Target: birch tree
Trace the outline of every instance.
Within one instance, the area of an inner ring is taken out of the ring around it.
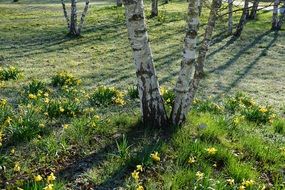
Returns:
[[[81,16],[79,23],[78,24],[77,7],[77,0],[71,0],[71,4],[70,19],[69,18],[66,7],[65,2],[64,0],[61,0],[62,5],[63,9],[64,16],[66,20],[67,24],[67,27],[70,35],[74,36],[78,36],[82,33],[81,32],[85,19],[89,6],[89,0],[86,0],[85,3],[84,9]]]
[[[184,40],[183,54],[178,79],[174,89],[175,93],[175,98],[171,113],[169,120],[164,107],[164,103],[160,93],[159,86],[154,66],[153,59],[149,42],[146,26],[142,0],[123,0],[125,8],[126,21],[129,39],[132,49],[134,61],[136,68],[137,81],[143,121],[148,125],[161,126],[159,127],[170,125],[168,124],[181,125],[185,120],[187,114],[192,104],[193,99],[198,87],[199,82],[201,78],[199,68],[203,68],[207,51],[209,46],[215,24],[218,9],[221,4],[221,0],[215,0],[212,2],[212,6],[203,42],[199,51],[199,55],[197,60],[197,45],[199,25],[199,10],[200,0],[189,0],[186,33]]]
[[[228,34],[232,34],[233,28],[233,0],[228,0],[228,13],[229,11],[228,16]]]
[[[135,63],[137,79],[139,95],[142,113],[142,118],[144,123],[148,125],[152,125],[161,127],[168,124],[167,117],[160,91],[159,85],[153,63],[153,58],[148,37],[147,29],[145,21],[145,18],[143,2],[142,0],[123,0],[125,8],[126,22],[128,31],[128,35],[129,39],[133,52],[134,63]]]
[[[248,5],[249,7],[249,0],[245,0],[244,2],[244,6],[242,14],[239,22],[237,26],[236,31],[234,34],[235,37],[239,37],[240,36],[243,29],[246,23],[247,19],[246,20],[248,13],[249,9]]]
[[[274,3],[273,7],[272,22],[272,30],[278,30],[278,12],[279,0],[275,0]]]
[[[188,12],[187,19],[187,26],[186,35],[184,41],[183,55],[181,63],[181,66],[178,79],[176,85],[174,89],[175,93],[175,98],[171,116],[172,123],[176,125],[181,125],[184,121],[188,112],[190,104],[189,100],[188,93],[190,89],[190,86],[194,78],[196,59],[197,38],[198,34],[199,24],[199,12],[200,0],[189,0]]]

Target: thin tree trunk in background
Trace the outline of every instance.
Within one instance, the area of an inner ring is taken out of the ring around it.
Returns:
[[[273,9],[272,22],[272,30],[278,30],[278,12],[279,0],[275,0],[274,3]]]
[[[251,19],[256,19],[257,11],[259,3],[260,0],[254,0],[252,8],[250,14],[248,18]]]
[[[70,23],[66,9],[65,3],[64,0],[61,1],[62,4],[64,16],[66,20],[67,24],[67,28],[69,29],[70,27]]]
[[[167,125],[168,125],[168,121],[162,98],[160,94],[159,84],[157,78],[155,70],[153,63],[153,58],[149,42],[147,30],[145,20],[144,9],[142,0],[123,0],[125,8],[126,22],[128,31],[128,35],[133,52],[134,61],[136,68],[136,72],[138,83],[138,88],[141,106],[143,122],[148,125],[161,127]]]
[[[151,17],[159,16],[158,15],[158,0],[152,0],[151,7]]]
[[[83,27],[84,20],[88,10],[89,6],[89,0],[86,0],[84,9],[81,16],[80,22],[78,28],[78,34],[80,35],[82,27]]]
[[[212,34],[216,23],[218,10],[221,6],[222,2],[222,0],[213,0],[212,3],[208,20],[208,23],[204,34],[204,38],[201,44],[199,51],[198,58],[197,57],[196,76],[199,76],[197,77],[202,78],[204,74],[204,66],[206,58],[206,54],[209,48],[212,37]]]
[[[228,34],[232,34],[233,28],[233,0],[228,0],[228,13],[229,11],[228,16]]]
[[[169,0],[165,0],[164,3],[167,4],[169,3]]]
[[[181,62],[181,67],[178,79],[175,88],[175,98],[171,116],[172,123],[175,125],[181,125],[185,121],[189,108],[190,104],[187,100],[189,95],[190,86],[193,80],[194,76],[195,69],[196,53],[197,40],[199,25],[199,10],[200,0],[189,0],[188,12],[187,19],[187,28],[186,35],[184,41],[183,58]]]
[[[116,4],[118,7],[122,7],[122,0],[116,0]]]
[[[248,14],[248,10],[249,0],[245,0],[244,5],[244,6],[241,18],[240,19],[240,20],[235,33],[234,34],[235,37],[239,37],[240,36],[245,25],[247,20],[246,19]]]
[[[77,0],[71,0],[71,13],[70,26],[69,31],[71,35],[78,35],[77,24]]]
[[[199,7],[198,5],[199,9],[199,16],[201,16],[203,5],[203,0],[200,0],[199,3]]]
[[[280,15],[279,20],[277,25],[278,29],[279,30],[280,30],[283,24],[285,17],[285,1],[282,9],[280,9]]]

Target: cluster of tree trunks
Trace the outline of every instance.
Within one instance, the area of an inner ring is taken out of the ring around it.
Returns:
[[[70,19],[69,18],[66,8],[65,1],[63,0],[61,0],[62,5],[63,9],[64,16],[67,22],[67,24],[68,30],[70,35],[74,36],[78,36],[82,33],[81,32],[85,19],[89,6],[89,0],[86,0],[85,2],[85,6],[81,16],[79,24],[78,25],[77,12],[77,0],[71,0],[71,4]]]
[[[170,124],[179,125],[183,123],[190,108],[201,77],[206,56],[217,16],[217,12],[221,4],[221,0],[213,0],[205,35],[199,50],[199,54],[197,59],[197,38],[199,27],[199,13],[200,0],[189,0],[187,19],[187,26],[186,35],[184,41],[183,55],[179,74],[175,89],[175,98],[170,117],[168,118],[164,105],[164,101],[161,95],[158,81],[154,66],[152,53],[148,37],[147,28],[145,20],[144,9],[142,0],[123,0],[125,8],[126,21],[129,39],[133,52],[134,63],[136,67],[136,71],[139,95],[141,106],[143,122],[148,125],[162,127]]]
[[[285,7],[282,8],[284,9],[279,9],[280,0],[275,0],[274,3],[273,7],[272,24],[272,30],[280,30],[284,21],[285,17]],[[285,6],[285,1],[284,4]]]

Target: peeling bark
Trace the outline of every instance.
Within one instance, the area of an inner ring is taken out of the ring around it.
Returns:
[[[233,28],[233,0],[228,0],[228,13],[229,11],[228,16],[228,34],[232,34]]]
[[[142,113],[143,122],[148,125],[154,126],[161,127],[168,125],[168,121],[162,98],[160,94],[159,85],[153,63],[153,58],[149,42],[147,30],[145,20],[144,9],[142,0],[123,0],[125,8],[126,22],[128,31],[128,35],[129,39],[133,52],[134,61],[136,68],[136,72],[138,83],[138,88],[139,94]]]
[[[278,30],[278,21],[279,23],[278,18],[278,7],[280,2],[279,0],[275,0],[274,3],[273,9],[272,22],[272,30]]]
[[[241,18],[240,19],[240,20],[235,33],[234,34],[235,37],[239,37],[241,34],[244,27],[246,23],[247,19],[246,20],[248,13],[249,9],[248,4],[249,6],[249,0],[245,0],[244,5],[244,6]]]
[[[188,92],[189,92],[191,83],[193,82],[195,70],[196,52],[197,40],[199,25],[199,10],[200,0],[190,0],[189,2],[187,20],[187,28],[186,35],[184,40],[183,59],[182,57],[181,67],[178,79],[175,88],[175,98],[171,116],[172,123],[175,125],[180,125],[184,122],[189,109],[190,104],[187,101],[189,95]]]

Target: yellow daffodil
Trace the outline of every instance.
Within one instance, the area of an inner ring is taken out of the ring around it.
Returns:
[[[229,185],[231,186],[235,184],[235,183],[234,179],[228,179],[226,180]]]
[[[135,170],[136,171],[133,171],[131,175],[133,176],[131,177],[137,181],[139,180],[139,172]]]
[[[46,91],[44,94],[45,97],[48,97],[49,95]]]
[[[268,111],[267,108],[263,107],[260,107],[259,110],[261,113],[266,113]]]
[[[8,116],[5,121],[5,124],[10,125],[12,120],[9,116]]]
[[[203,173],[199,171],[196,173],[197,180],[202,180],[204,177],[204,173]]]
[[[12,169],[16,172],[19,172],[21,169],[19,162],[16,162],[14,166],[14,169]]]
[[[244,180],[242,183],[242,185],[248,187],[252,186],[255,182],[252,180]]]
[[[193,157],[189,157],[188,162],[188,164],[192,164],[196,162],[195,158]]]
[[[245,190],[247,188],[245,186],[241,185],[239,188],[239,190]]]
[[[209,153],[208,154],[212,155],[216,154],[217,150],[216,148],[212,147],[208,148],[205,150]]]
[[[36,99],[37,97],[37,96],[33,94],[30,94],[28,95],[29,99]]]
[[[136,189],[137,190],[144,190],[144,187],[142,185],[138,185]]]
[[[47,178],[47,182],[49,183],[55,180],[56,178],[54,175],[53,171]]]
[[[40,128],[44,128],[45,126],[46,125],[42,123],[40,124],[39,125]]]
[[[153,161],[158,162],[160,161],[160,158],[158,152],[157,151],[153,153],[150,155],[150,156]]]
[[[60,112],[64,112],[65,111],[64,108],[60,107],[59,110]]]
[[[34,176],[34,181],[37,182],[44,180],[43,179],[41,175],[36,175],[38,176]]]
[[[69,128],[69,125],[68,124],[64,124],[63,127],[65,129]]]
[[[45,98],[44,101],[44,102],[48,104],[50,102],[49,98]]]
[[[10,152],[13,156],[15,153],[15,149],[13,147]]]
[[[51,184],[48,184],[47,186],[42,189],[45,190],[53,190],[53,186],[55,185]]]
[[[142,165],[138,165],[136,166],[137,170],[137,171],[141,171],[142,173],[143,169]]]

